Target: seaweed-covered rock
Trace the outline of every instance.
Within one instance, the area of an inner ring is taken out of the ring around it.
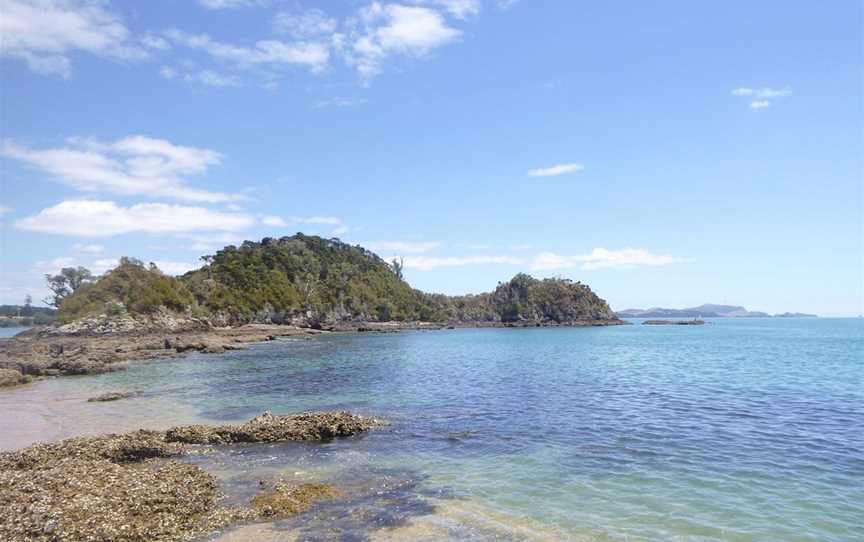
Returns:
[[[274,416],[268,412],[242,425],[217,427],[193,426],[162,432],[141,430],[127,434],[71,438],[56,443],[38,444],[20,451],[0,453],[0,539],[4,542],[94,541],[143,542],[147,541],[170,542],[191,539],[236,522],[268,518],[283,518],[305,511],[316,501],[339,496],[339,491],[326,484],[287,485],[281,482],[253,499],[251,508],[218,506],[219,493],[216,478],[196,466],[166,459],[185,450],[177,441],[236,442],[313,439],[347,435],[365,430],[381,422],[338,412],[309,413],[292,416]]]
[[[27,383],[31,380],[29,376],[23,374],[16,369],[8,369],[0,368],[0,387],[4,387]]]
[[[347,412],[320,412],[281,416],[277,416],[268,411],[244,424],[236,425],[211,426],[196,425],[171,428],[166,433],[166,441],[193,444],[215,444],[249,442],[264,442],[318,440],[349,436],[362,432],[381,424],[378,420],[354,415]]]
[[[341,492],[329,484],[302,484],[298,486],[294,486],[278,481],[271,490],[264,491],[253,497],[251,503],[254,510],[261,515],[273,519],[280,519],[288,517],[304,512],[310,508],[313,503],[321,500],[332,499],[340,496]]]
[[[150,458],[167,457],[180,453],[183,449],[179,445],[167,442],[163,432],[140,430],[131,433],[118,435],[114,434],[96,437],[76,437],[53,443],[40,443],[19,451],[0,453],[0,470],[29,470],[53,468],[57,463],[71,459],[82,461],[93,461],[104,460],[116,463],[135,462]]]
[[[0,470],[0,518],[0,539],[10,542],[26,541],[87,540],[116,541],[179,540],[233,521],[232,514],[214,514],[218,492],[215,478],[198,467],[174,461],[161,464],[150,463],[138,468],[131,468],[104,460],[84,460],[66,458],[53,464],[51,468],[35,470]]]

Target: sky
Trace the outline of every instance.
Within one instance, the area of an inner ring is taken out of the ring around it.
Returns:
[[[102,273],[124,255],[155,263],[166,273],[178,274],[201,265],[199,258],[229,244],[302,231],[365,246],[386,258],[403,257],[407,281],[422,290],[452,294],[486,292],[519,272],[586,282],[615,309],[726,303],[769,312],[800,311],[847,317],[864,313],[864,212],[862,89],[862,4],[856,0],[829,2],[664,0],[660,1],[429,0],[304,2],[289,0],[152,0],[145,2],[70,0],[0,0],[0,303],[22,303],[27,293],[40,301],[46,294],[43,275],[74,264]]]

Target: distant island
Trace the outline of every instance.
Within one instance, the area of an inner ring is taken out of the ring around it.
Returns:
[[[659,308],[639,309],[628,309],[615,312],[619,318],[723,318],[727,317],[736,318],[772,317],[769,313],[757,311],[751,311],[742,306],[711,304],[705,304],[695,307],[680,309]],[[795,317],[816,317],[818,315],[795,312],[787,312],[780,314],[773,315],[773,317]]]

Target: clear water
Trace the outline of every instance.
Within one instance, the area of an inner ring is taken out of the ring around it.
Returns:
[[[6,338],[11,337],[30,328],[28,327],[0,327],[0,338]]]
[[[262,344],[245,351],[140,364],[122,373],[47,381],[0,394],[0,444],[7,448],[65,435],[198,421],[241,421],[268,409],[278,412],[339,408],[389,419],[393,425],[364,436],[326,443],[233,446],[193,459],[221,477],[231,500],[243,501],[257,489],[257,480],[330,481],[346,492],[343,500],[325,504],[291,521],[243,527],[213,537],[219,540],[387,539],[845,541],[864,540],[864,321],[857,319],[719,319],[706,326],[628,326],[582,329],[500,329],[346,335]],[[85,403],[86,397],[118,388],[144,391],[140,398],[105,404]]]

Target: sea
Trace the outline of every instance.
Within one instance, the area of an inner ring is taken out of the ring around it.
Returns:
[[[234,527],[206,537],[207,541],[366,540],[799,541],[864,541],[864,319],[818,318],[712,319],[704,326],[648,326],[631,319],[633,325],[587,328],[470,329],[327,335],[262,343],[241,351],[138,363],[121,372],[46,380],[0,392],[0,450],[71,436],[196,423],[241,422],[267,410],[279,414],[335,408],[387,420],[389,425],[362,435],[328,442],[231,445],[185,458],[219,477],[226,504],[246,502],[258,489],[258,480],[332,483],[344,497],[320,504],[290,520]],[[117,390],[140,392],[134,398],[108,403],[87,403],[86,398]]]

